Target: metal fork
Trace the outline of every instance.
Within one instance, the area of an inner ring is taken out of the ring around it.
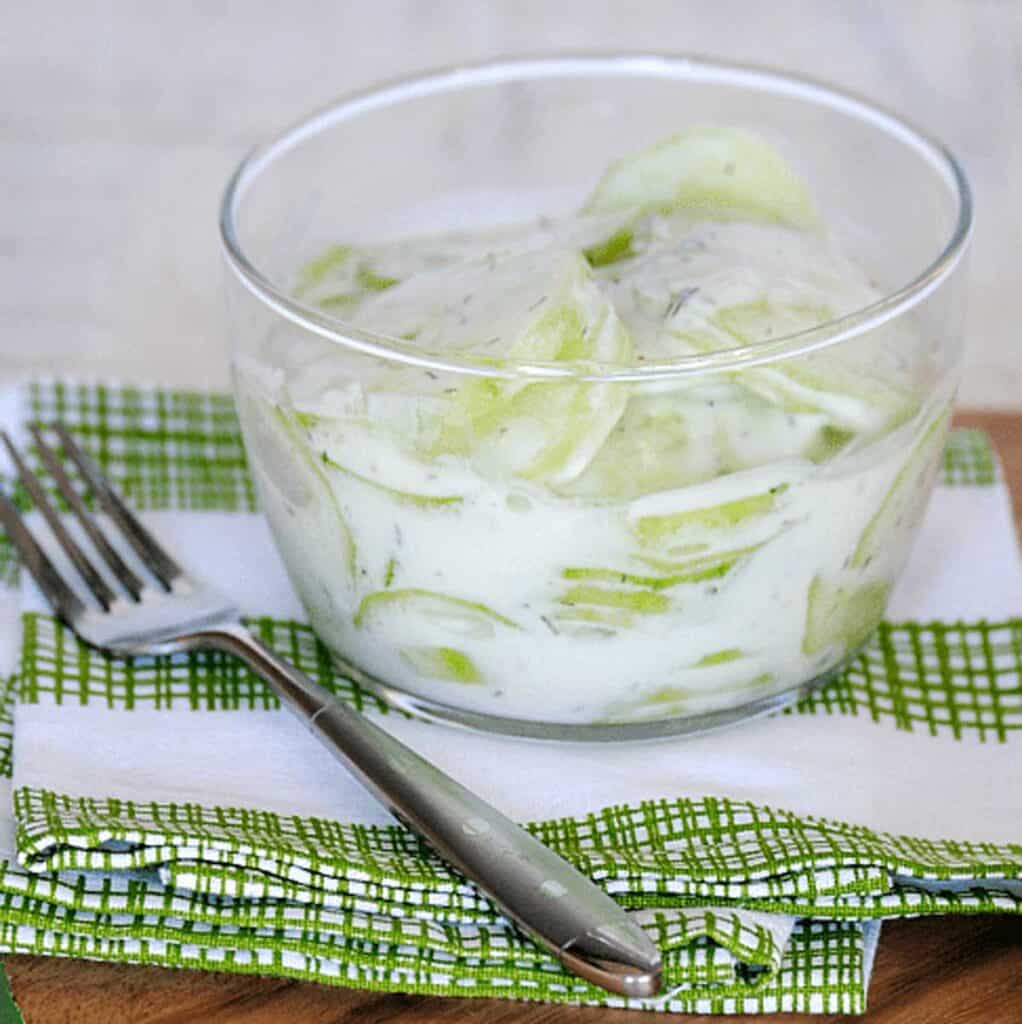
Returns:
[[[84,641],[114,656],[159,655],[213,648],[239,657],[264,680],[356,778],[441,856],[485,892],[504,913],[575,974],[616,994],[642,998],[658,993],[661,977],[660,953],[646,934],[598,887],[526,831],[349,706],[340,702],[247,631],[233,603],[200,578],[184,570],[141,524],[99,469],[62,426],[54,425],[65,455],[75,464],[98,504],[157,583],[152,583],[130,567],[111,542],[75,488],[60,459],[37,427],[31,428],[39,455],[91,544],[120,586],[114,588],[69,532],[40,481],[5,433],[3,439],[25,488],[96,603],[92,603],[69,584],[31,534],[11,500],[0,490],[0,520],[22,561],[57,614]]]

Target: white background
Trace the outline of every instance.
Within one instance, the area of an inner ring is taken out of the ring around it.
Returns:
[[[405,0],[194,2],[41,0],[5,3],[0,21],[0,380],[38,369],[225,387],[227,359],[215,217],[220,191],[235,162],[254,141],[340,93],[413,70],[496,55],[555,49],[657,49],[703,53],[781,66],[823,77],[898,110],[938,135],[962,157],[976,187],[979,217],[971,284],[968,363],[961,405],[1022,408],[1022,349],[1017,332],[1022,313],[1022,4],[1007,0],[809,0],[703,0]]]

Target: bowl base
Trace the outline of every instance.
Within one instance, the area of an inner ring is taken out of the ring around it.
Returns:
[[[457,708],[414,695],[386,684],[358,669],[334,653],[332,657],[342,672],[391,707],[419,719],[478,732],[520,738],[564,742],[643,741],[707,733],[769,714],[791,705],[836,677],[851,659],[846,659],[833,668],[798,686],[737,706],[703,714],[652,721],[628,723],[553,723],[490,715]]]

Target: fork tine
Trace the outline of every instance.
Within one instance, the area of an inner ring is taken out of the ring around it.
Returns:
[[[0,430],[0,436],[16,466],[20,478],[36,506],[43,515],[54,535],[93,594],[106,611],[116,601],[116,594],[97,571],[88,558],[67,530],[38,478],[28,466],[6,433]]]
[[[43,593],[46,599],[59,616],[71,623],[86,611],[86,607],[76,594],[65,582],[25,525],[17,509],[4,492],[0,490],[0,520],[22,563],[27,569]]]
[[[81,449],[66,429],[60,423],[52,425],[66,453],[78,467],[106,513],[120,528],[142,561],[167,589],[171,589],[174,580],[184,575],[183,571],[128,508],[92,458]]]
[[[120,582],[137,602],[145,585],[126,563],[99,528],[71,481],[61,462],[45,440],[40,429],[33,424],[30,428],[40,454],[56,484],[59,491],[68,503],[89,538]]]

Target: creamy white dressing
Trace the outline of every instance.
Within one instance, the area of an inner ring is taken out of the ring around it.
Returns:
[[[839,642],[808,655],[804,649],[809,589],[814,578],[841,579],[868,525],[908,459],[919,429],[910,422],[839,467],[786,458],[690,486],[620,502],[565,498],[530,480],[493,480],[453,460],[415,461],[384,433],[357,422],[325,418],[289,441],[307,453],[290,460],[282,482],[279,457],[267,443],[253,447],[260,498],[298,590],[322,639],[345,660],[387,683],[431,700],[494,715],[552,722],[630,721],[713,711],[791,688],[822,673],[847,653]],[[782,487],[773,509],[728,527],[690,523],[680,536],[644,545],[636,536],[638,523],[769,493]],[[414,600],[400,599],[354,624],[359,608],[373,594],[423,591],[485,606],[505,621],[470,614],[431,615]],[[622,595],[654,593],[657,610],[630,613],[620,623],[584,621],[588,612],[625,611],[590,602],[566,603],[579,585]],[[472,682],[424,676],[405,653],[420,647],[459,651],[474,667]],[[911,522],[891,531],[879,556],[855,576],[856,581],[893,581],[906,555]],[[663,564],[700,567],[736,551],[732,566],[720,575],[653,589],[630,581],[672,576]],[[585,577],[589,570],[618,570],[628,581]],[[305,491],[297,495],[289,477],[296,469],[305,475]],[[350,473],[330,467],[323,454],[344,461]],[[275,414],[251,405],[244,419]],[[928,487],[924,473],[914,487]]]
[[[286,333],[255,342],[235,366],[242,418],[261,503],[316,631],[339,658],[389,685],[437,703],[489,715],[552,723],[640,722],[719,711],[797,687],[836,666],[861,643],[879,619],[932,484],[946,426],[948,394],[928,379],[932,346],[903,322],[816,356],[697,380],[649,384],[484,380],[391,363]],[[880,293],[820,230],[735,220],[699,221],[684,213],[613,212],[497,231],[336,251],[298,279],[303,299],[342,309],[349,320],[432,352],[494,360],[637,365],[789,333],[864,307]]]

